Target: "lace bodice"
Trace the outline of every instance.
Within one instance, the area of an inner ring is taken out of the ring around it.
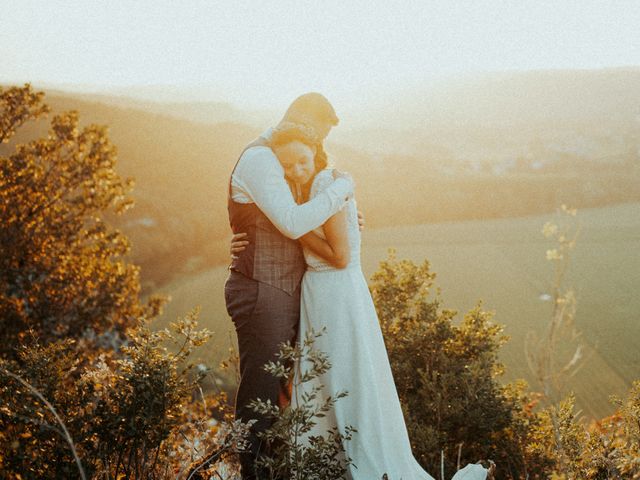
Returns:
[[[350,261],[347,268],[355,266],[360,266],[360,244],[361,240],[358,222],[356,201],[352,197],[343,208],[347,208],[347,221],[348,239],[350,251]],[[329,168],[321,171],[315,176],[310,193],[310,198],[312,198],[330,185],[333,181],[333,172]],[[313,253],[304,247],[304,255],[307,266],[307,270],[315,271],[337,270],[332,266],[324,260]],[[313,231],[320,237],[325,238],[322,226]]]

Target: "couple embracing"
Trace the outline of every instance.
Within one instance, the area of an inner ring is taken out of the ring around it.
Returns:
[[[282,395],[281,381],[262,369],[266,363],[275,359],[281,343],[303,340],[308,331],[326,329],[326,333],[316,339],[315,348],[328,354],[332,367],[321,379],[325,398],[345,389],[349,395],[339,401],[312,433],[322,435],[335,426],[343,432],[348,424],[357,430],[352,439],[344,444],[345,453],[354,463],[348,467],[347,478],[355,480],[377,480],[386,473],[390,480],[433,480],[414,459],[374,305],[360,265],[360,231],[362,220],[358,213],[354,196],[354,183],[349,175],[328,168],[322,142],[339,120],[328,99],[317,93],[308,93],[299,97],[290,105],[281,122],[246,147],[233,170],[229,184],[228,203],[230,224],[235,235],[232,250],[234,254],[225,286],[225,301],[237,333],[240,359],[240,380],[236,400],[236,417],[244,421],[255,420],[249,440],[250,450],[240,456],[243,480],[263,478],[255,466],[256,457],[265,454],[256,435],[270,426],[269,420],[252,411],[248,404],[258,398],[277,404]],[[469,464],[454,475],[455,480],[484,480],[489,472],[479,464]],[[293,392],[293,403],[301,392]]]

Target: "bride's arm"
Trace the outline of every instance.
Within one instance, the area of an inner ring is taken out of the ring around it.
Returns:
[[[328,219],[323,226],[323,230],[326,237],[326,240],[311,232],[304,235],[300,238],[301,244],[319,256],[336,268],[344,268],[349,264],[350,258],[350,251],[348,242],[347,223],[347,208],[343,209]]]

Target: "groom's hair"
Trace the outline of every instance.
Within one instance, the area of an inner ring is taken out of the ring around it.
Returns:
[[[333,107],[326,97],[319,93],[315,92],[310,92],[297,97],[289,106],[282,120],[284,122],[306,123],[310,120],[315,121],[320,121],[335,126],[340,122]]]

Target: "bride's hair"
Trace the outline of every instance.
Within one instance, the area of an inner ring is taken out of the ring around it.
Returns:
[[[291,122],[281,122],[272,132],[271,138],[268,145],[273,149],[285,145],[294,141],[298,141],[310,147],[314,152],[314,161],[316,173],[326,168],[328,164],[327,156],[320,141],[314,131],[311,127],[303,124]]]
[[[314,174],[307,184],[302,187],[302,198],[297,201],[308,201],[311,187],[317,173],[328,167],[328,160],[327,155],[323,148],[322,142],[318,138],[313,129],[308,125],[292,122],[281,122],[272,132],[271,138],[268,143],[272,149],[285,145],[294,141],[298,141],[310,147],[314,153]]]
[[[314,149],[315,149],[319,142],[314,130],[310,127],[301,123],[287,122],[281,122],[278,126],[273,129],[270,141],[270,145],[272,148],[282,146],[294,141],[298,141]]]

